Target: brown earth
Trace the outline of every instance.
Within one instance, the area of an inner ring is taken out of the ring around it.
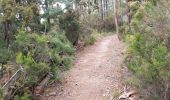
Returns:
[[[125,45],[120,41],[119,40],[116,34],[113,34],[115,35],[105,37],[101,40],[97,41],[94,45],[87,47],[83,50],[77,53],[76,57],[76,61],[74,67],[70,70],[64,73],[63,77],[60,84],[55,84],[47,89],[46,90],[44,96],[45,94],[44,100],[117,100],[123,87],[122,84],[123,84],[122,79],[122,69],[121,65],[123,61],[124,58],[123,53],[125,49]]]

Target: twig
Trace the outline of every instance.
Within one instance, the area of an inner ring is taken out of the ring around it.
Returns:
[[[23,71],[23,68],[20,64],[20,67],[12,76],[3,86],[2,88],[3,88],[16,76],[19,71]]]

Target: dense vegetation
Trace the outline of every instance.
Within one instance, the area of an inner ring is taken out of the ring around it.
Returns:
[[[113,30],[114,23],[113,18],[113,14],[108,12],[112,10],[112,5],[111,0],[107,0],[99,3],[99,0],[88,1],[90,0],[0,0],[0,65],[0,99],[11,100],[11,99],[20,100],[25,100],[36,99],[46,84],[53,82],[59,79],[61,74],[60,73],[70,68],[74,59],[75,50],[74,46],[76,46],[80,43],[83,42],[84,45],[94,44],[97,36],[101,35],[100,33],[106,31],[108,32]]]
[[[153,0],[143,1],[141,2],[137,0],[133,0],[128,2],[129,10],[129,16],[130,18],[129,23],[125,23],[125,26],[122,26],[121,31],[122,32],[124,32],[120,35],[129,43],[129,47],[127,53],[126,62],[127,66],[132,72],[134,74],[133,77],[129,83],[132,85],[134,85],[139,88],[143,92],[145,99],[146,100],[169,100],[170,98],[169,93],[170,95],[170,71],[170,65],[169,61],[170,57],[169,34],[169,24],[170,18],[169,13],[170,15],[169,8],[170,4],[169,0],[159,0],[161,1]]]
[[[75,52],[79,45],[83,45],[84,46],[94,44],[97,38],[104,34],[102,33],[113,32],[116,28],[116,32],[119,34],[119,38],[127,42],[128,48],[125,63],[128,68],[132,73],[132,77],[127,80],[130,85],[134,86],[141,91],[145,100],[169,100],[170,98],[170,43],[170,22],[170,1],[168,0],[0,0],[0,100],[35,100],[41,93],[43,89],[47,84],[55,82],[59,80],[62,72],[68,70],[73,64]]]

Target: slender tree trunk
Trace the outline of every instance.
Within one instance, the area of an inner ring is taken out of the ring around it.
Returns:
[[[3,61],[1,64],[0,74],[0,78],[2,78],[4,73],[3,74],[4,68]]]
[[[12,34],[11,35],[12,31],[11,22],[10,20],[7,20],[3,22],[4,32],[4,40],[6,44],[7,47],[9,47],[10,42],[10,38]]]
[[[101,20],[102,22],[104,18],[103,7],[103,0],[99,0],[101,1],[100,7],[101,5],[101,13],[100,11],[101,15]]]
[[[100,0],[101,4],[100,5],[100,12],[101,16],[100,23],[100,33],[102,31],[103,27],[104,14],[103,9],[104,11],[103,6],[103,0]]]
[[[49,6],[48,0],[45,0],[45,10],[48,10]],[[49,29],[51,29],[50,16],[48,16],[47,18],[48,26],[49,24]],[[48,11],[48,13],[49,13],[49,12]]]
[[[100,17],[101,19],[100,14],[100,4],[99,0],[97,0],[95,1],[98,7],[98,23],[97,21],[98,32],[100,32]]]
[[[103,19],[103,10],[102,1],[104,0],[99,0],[98,3],[98,7],[99,7],[98,11],[99,19],[99,31],[101,34],[102,29]]]
[[[126,0],[127,6],[127,10],[128,22],[128,26],[130,30],[131,17],[130,12],[130,8],[128,4],[129,0]]]
[[[122,7],[122,2],[123,1],[119,0],[119,8],[121,12],[119,13],[121,13],[120,16],[120,24],[118,25],[122,26],[123,24],[123,17],[122,19],[123,14],[122,16],[123,13],[122,10],[123,12]]]
[[[105,19],[106,11],[105,6],[106,8],[106,0],[103,0],[103,19]]]
[[[103,8],[102,6],[103,12],[103,29],[105,29],[105,0],[103,0]]]
[[[106,0],[106,15],[108,18],[109,13],[108,15],[108,0]]]
[[[117,13],[117,8],[116,3],[117,5],[117,0],[114,0],[114,8],[115,20],[116,32],[118,35],[119,33],[119,29],[118,20],[117,16],[118,18]]]

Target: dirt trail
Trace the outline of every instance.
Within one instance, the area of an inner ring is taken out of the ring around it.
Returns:
[[[64,74],[61,85],[54,87],[48,91],[52,92],[52,93],[56,91],[57,95],[48,97],[48,100],[115,100],[114,95],[120,91],[121,79],[121,66],[123,59],[123,55],[122,53],[125,48],[124,43],[120,42],[116,34],[115,35],[109,36],[97,42],[92,46],[90,46],[81,51],[77,54],[77,59],[74,67],[69,71]]]

